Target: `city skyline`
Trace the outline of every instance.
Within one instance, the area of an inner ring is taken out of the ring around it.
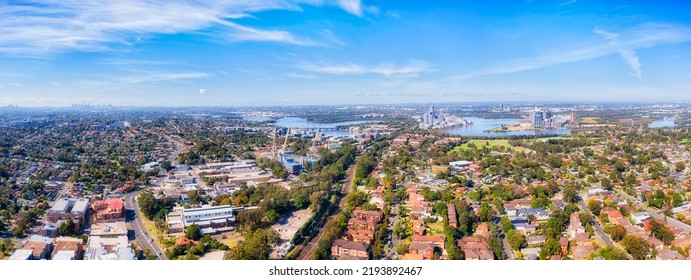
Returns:
[[[163,4],[151,1],[86,4],[75,1],[46,1],[24,4],[0,4],[0,49],[0,105],[14,104],[29,107],[67,106],[78,103],[148,106],[190,106],[307,105],[473,102],[690,102],[691,72],[686,66],[691,62],[691,20],[680,3],[669,2],[662,5],[622,2],[594,3],[586,1],[532,1],[471,4],[436,1],[422,2],[342,1],[217,1],[210,3],[191,1],[174,1]]]

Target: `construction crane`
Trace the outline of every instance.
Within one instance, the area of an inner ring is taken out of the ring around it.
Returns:
[[[285,153],[287,151],[287,147],[288,133],[286,133],[286,134],[283,145],[282,149],[282,153]]]
[[[271,151],[271,157],[272,159],[276,159],[276,145],[277,133],[277,129],[278,128],[274,127],[273,132],[273,141]]]

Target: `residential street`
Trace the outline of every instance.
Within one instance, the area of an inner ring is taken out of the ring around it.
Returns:
[[[611,240],[610,236],[606,233],[604,231],[599,223],[596,219],[597,215],[593,215],[588,208],[586,203],[583,197],[585,197],[583,191],[580,195],[580,199],[578,199],[578,203],[581,208],[582,209],[593,217],[591,224],[593,227],[597,236],[605,245],[615,247],[615,243]]]
[[[645,209],[648,214],[653,217],[662,220],[666,219],[667,223],[683,230],[688,234],[691,234],[691,225],[688,225],[680,221],[670,217],[667,217],[661,213],[645,205],[637,199],[629,195],[622,191],[617,189],[616,192],[620,195],[627,199],[635,203],[637,207]]]

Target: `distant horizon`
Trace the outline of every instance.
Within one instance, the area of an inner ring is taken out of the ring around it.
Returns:
[[[666,102],[662,101],[658,102],[642,101],[622,101],[618,102],[612,101],[542,101],[538,102],[532,101],[467,101],[465,102],[459,101],[457,102],[418,102],[396,103],[354,103],[332,104],[268,104],[264,105],[260,104],[252,105],[122,105],[98,103],[79,103],[68,105],[46,106],[23,106],[14,104],[2,105],[0,109],[16,108],[21,109],[66,109],[90,107],[99,108],[240,108],[285,107],[328,107],[351,106],[379,106],[383,105],[392,106],[412,106],[421,107],[433,105],[435,106],[454,105],[502,105],[500,104],[525,106],[530,105],[589,105],[593,106],[606,105],[691,105],[691,101],[670,101]]]

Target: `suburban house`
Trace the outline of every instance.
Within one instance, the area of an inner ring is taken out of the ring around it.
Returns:
[[[470,237],[466,236],[458,240],[457,243],[458,247],[463,251],[466,258],[466,260],[493,260],[494,256],[492,252],[489,248],[487,240],[483,237]]]
[[[331,250],[331,255],[337,259],[341,259],[346,256],[355,257],[362,260],[365,260],[369,259],[369,248],[366,244],[358,242],[350,241],[341,239],[337,239],[333,244]]]
[[[543,245],[546,241],[546,237],[542,235],[535,235],[531,236],[528,236],[525,238],[528,245],[533,246],[538,246]]]
[[[580,220],[580,216],[579,212],[573,212],[570,217],[570,222],[567,231],[570,239],[575,239],[577,234],[581,233],[585,233],[585,229],[582,225]]]
[[[423,256],[423,260],[430,260],[434,258],[435,245],[431,243],[425,242],[414,242],[410,244],[408,253],[411,254],[415,254]]]

